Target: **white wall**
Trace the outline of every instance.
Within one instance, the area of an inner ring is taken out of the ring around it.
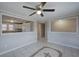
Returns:
[[[22,46],[28,45],[36,42],[36,33],[32,32],[23,32],[19,33],[13,33],[3,34],[0,38],[0,52],[1,54],[6,52],[7,51],[13,50]]]
[[[2,16],[0,12],[0,37],[2,33],[1,27],[3,26],[1,26],[2,24]]]
[[[78,24],[79,26],[78,21],[79,19],[78,18],[77,16],[77,26],[76,24],[77,27],[77,32],[51,32],[51,24],[50,26],[51,22],[50,20],[49,25],[50,28],[48,30],[48,35],[47,33],[48,37],[48,42],[55,43],[61,45],[68,46],[69,47],[78,48],[79,50],[79,31],[78,27],[79,28]]]
[[[79,48],[79,34],[77,33],[60,33],[48,32],[48,42],[55,43],[57,44],[66,46],[75,48]]]
[[[36,42],[37,40],[36,30],[32,31],[34,32],[22,32],[12,33],[2,34],[0,37],[0,55],[8,52],[16,49],[24,46],[27,45],[31,44]],[[17,18],[21,18],[19,15],[10,13],[2,12],[1,11],[0,18],[0,22],[2,19],[2,15],[12,16]],[[0,27],[0,34],[1,32],[1,26]],[[36,24],[34,24],[35,26],[36,28]],[[35,21],[34,23],[36,23]],[[1,21],[0,23],[1,24]]]

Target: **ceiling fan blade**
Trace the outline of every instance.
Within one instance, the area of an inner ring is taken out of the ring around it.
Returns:
[[[43,9],[44,12],[54,12],[56,10],[54,9]]]
[[[39,14],[43,17],[44,16],[43,13]]]
[[[28,16],[31,16],[35,14],[37,13],[35,12],[33,12],[33,13]]]
[[[31,9],[32,10],[36,10],[36,9],[31,7],[23,6],[23,8]]]
[[[47,3],[45,2],[41,2],[42,7]]]

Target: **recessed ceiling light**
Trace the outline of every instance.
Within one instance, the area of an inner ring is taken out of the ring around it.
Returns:
[[[65,22],[62,20],[58,20],[59,23],[62,24]]]
[[[9,21],[13,23],[14,21],[13,20]]]

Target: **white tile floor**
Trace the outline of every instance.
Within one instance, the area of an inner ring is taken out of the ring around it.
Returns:
[[[37,51],[44,46],[47,46],[58,50],[62,52],[62,57],[79,57],[79,49],[72,48],[70,47],[62,46],[55,44],[51,43],[41,44],[38,42],[36,43],[34,43],[30,45],[24,47],[11,52],[1,55],[0,56],[3,57],[28,57],[32,55]]]

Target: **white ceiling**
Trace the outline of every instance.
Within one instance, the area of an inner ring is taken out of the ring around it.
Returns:
[[[55,9],[55,12],[44,12],[44,17],[40,17],[42,16],[36,14],[32,16],[29,16],[29,13],[30,15],[33,11],[34,10],[24,9],[22,6],[24,5],[32,7],[34,7],[40,3],[38,2],[0,2],[0,10],[3,10],[8,11],[14,13],[20,14],[25,16],[31,19],[36,20],[51,20],[52,19],[53,20],[55,18],[62,18],[66,17],[79,15],[79,3],[77,2],[51,2],[45,3],[47,4],[43,7],[46,8]]]

